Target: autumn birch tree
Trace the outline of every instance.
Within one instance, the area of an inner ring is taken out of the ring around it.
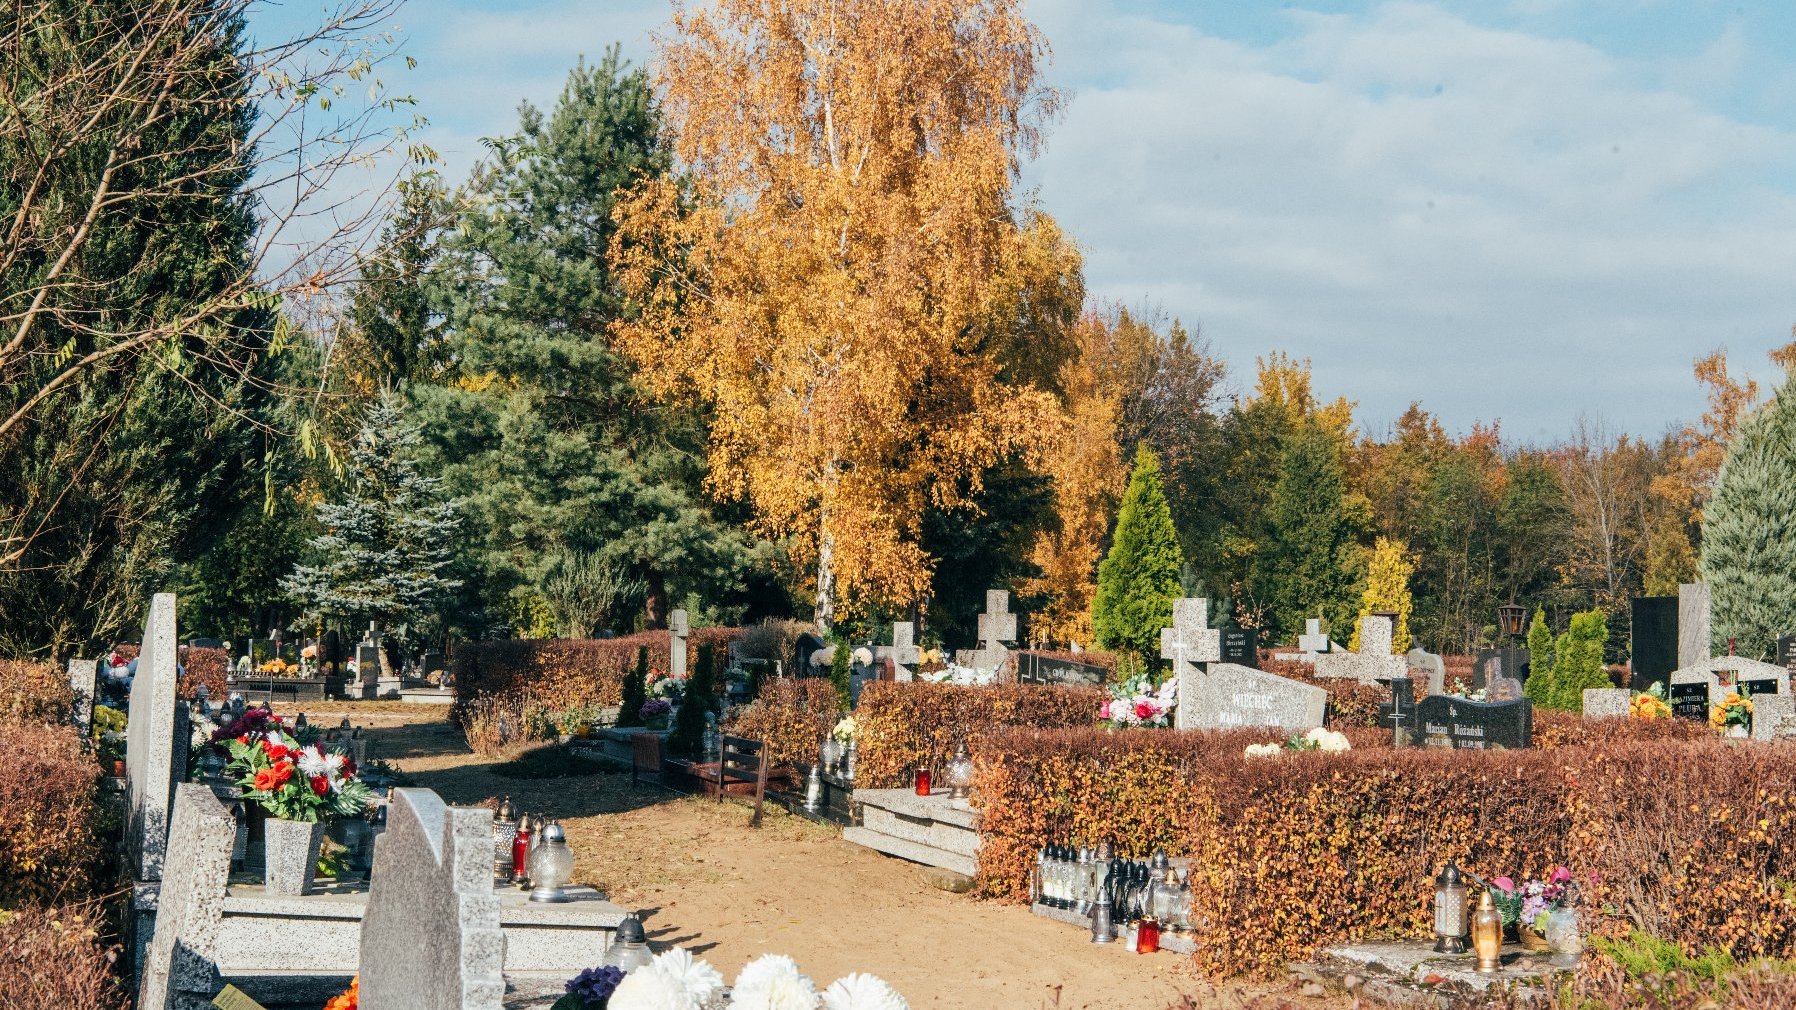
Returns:
[[[710,480],[719,496],[747,502],[759,532],[788,539],[796,562],[814,574],[817,618],[828,624],[845,601],[903,606],[923,595],[934,563],[918,545],[918,520],[926,507],[962,509],[980,489],[980,474],[1004,459],[1031,455],[1060,420],[1057,398],[1012,364],[1024,346],[1016,331],[1035,225],[1011,203],[1019,159],[1032,153],[1058,98],[1036,80],[1047,45],[1014,0],[720,1],[693,9],[676,7],[671,33],[661,41],[664,112],[681,175],[643,183],[619,208],[613,254],[634,306],[615,334],[657,393],[697,399],[713,408]]]

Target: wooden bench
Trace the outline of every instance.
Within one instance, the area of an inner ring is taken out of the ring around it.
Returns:
[[[754,787],[754,811],[748,826],[757,828],[761,825],[768,770],[766,757],[767,748],[764,742],[725,734],[720,737],[715,770],[695,768],[695,772],[702,780],[715,785],[718,801],[722,802],[730,783],[752,783]]]

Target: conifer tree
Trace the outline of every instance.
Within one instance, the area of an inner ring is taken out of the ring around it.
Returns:
[[[1722,642],[1733,640],[1740,654],[1765,657],[1773,651],[1777,635],[1796,631],[1796,390],[1788,379],[1776,396],[1741,423],[1728,447],[1703,517],[1701,570],[1712,596],[1714,640]]]
[[[703,754],[703,739],[708,717],[715,713],[718,706],[713,645],[701,645],[696,651],[696,661],[688,676],[684,693],[669,740],[669,748],[673,753],[709,760],[715,756]]]
[[[836,644],[833,652],[829,676],[838,696],[839,706],[842,711],[850,711],[853,703],[851,676],[852,649],[845,639]]]
[[[317,521],[324,531],[310,541],[312,563],[299,565],[283,583],[283,589],[311,620],[354,628],[373,621],[392,628],[405,623],[417,628],[436,615],[439,605],[461,582],[449,575],[461,526],[455,505],[446,498],[438,478],[423,474],[412,455],[421,439],[417,429],[404,423],[396,394],[385,393],[371,404],[352,446],[344,482],[336,501],[317,505]]]
[[[1534,698],[1536,691],[1541,692],[1543,698],[1550,694],[1553,665],[1553,640],[1543,608],[1537,608],[1527,634],[1527,641],[1530,654],[1530,670],[1526,686],[1530,698]],[[1541,698],[1535,698],[1537,704],[1544,704]]]
[[[1603,649],[1608,637],[1606,617],[1600,609],[1574,615],[1566,632],[1559,636],[1555,650],[1555,660],[1547,706],[1570,711],[1581,711],[1583,689],[1613,687],[1612,681],[1603,666]]]
[[[620,727],[635,727],[643,724],[639,709],[646,700],[646,684],[648,669],[648,650],[645,645],[639,649],[636,663],[633,669],[625,675],[622,685],[619,712],[616,725]]]
[[[1359,550],[1344,502],[1345,483],[1337,438],[1313,418],[1305,420],[1290,437],[1283,452],[1280,471],[1265,512],[1265,529],[1253,566],[1253,591],[1259,603],[1268,606],[1278,634],[1302,627],[1306,617],[1321,613],[1332,627],[1346,626],[1354,611],[1354,583]]]
[[[1408,653],[1412,640],[1409,623],[1414,605],[1410,584],[1415,565],[1403,542],[1380,536],[1375,542],[1368,568],[1367,584],[1362,594],[1359,616],[1364,617],[1378,611],[1396,612],[1397,616],[1392,636],[1392,650],[1394,654]],[[1356,620],[1349,647],[1355,651],[1360,648],[1358,624]]]
[[[1158,458],[1143,442],[1138,446],[1134,468],[1118,514],[1112,546],[1099,567],[1097,589],[1093,604],[1093,627],[1100,647],[1128,652],[1143,660],[1158,656],[1159,631],[1170,624],[1173,601],[1181,595],[1182,553],[1163,488]]]

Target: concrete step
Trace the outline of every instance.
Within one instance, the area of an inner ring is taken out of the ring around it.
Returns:
[[[940,867],[971,876],[977,876],[977,863],[973,857],[890,835],[864,827],[850,827],[843,830],[843,840],[890,855],[926,865]]]

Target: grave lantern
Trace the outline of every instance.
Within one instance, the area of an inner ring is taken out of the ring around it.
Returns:
[[[1466,950],[1468,888],[1462,873],[1450,859],[1437,876],[1434,899],[1434,927],[1437,938],[1434,951],[1440,953],[1463,954]]]
[[[1499,627],[1502,635],[1506,637],[1515,637],[1523,634],[1523,627],[1527,612],[1524,606],[1512,602],[1498,607],[1497,612]]]
[[[1471,927],[1472,942],[1477,956],[1476,971],[1488,973],[1498,971],[1501,966],[1500,957],[1503,929],[1501,914],[1495,905],[1492,893],[1488,887],[1482,893],[1472,918]]]
[[[494,846],[494,874],[500,882],[511,882],[513,866],[513,846],[518,833],[517,810],[507,795],[502,801],[496,813],[492,830]]]
[[[633,914],[621,920],[600,966],[614,966],[628,973],[634,969],[653,963],[653,955],[648,948],[645,934],[640,919]]]
[[[969,795],[973,772],[973,766],[964,743],[961,743],[947,768],[947,777],[951,798],[965,798]]]
[[[529,901],[553,903],[570,901],[565,889],[571,881],[574,864],[574,856],[566,841],[565,833],[559,822],[551,820],[540,832],[541,840],[529,857],[529,874],[533,887],[529,897]]]

